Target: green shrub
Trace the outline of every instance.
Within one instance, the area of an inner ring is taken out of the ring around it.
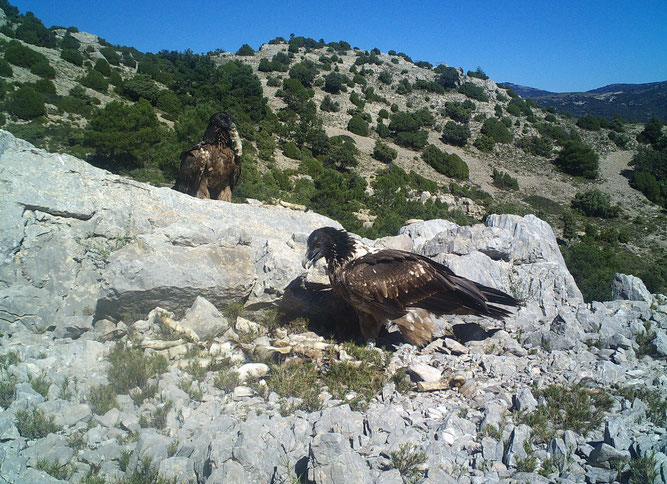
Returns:
[[[618,217],[621,211],[620,207],[616,205],[611,205],[609,196],[597,189],[593,189],[582,193],[577,193],[571,204],[574,209],[589,217],[613,218]]]
[[[78,50],[81,44],[74,36],[72,36],[70,32],[67,32],[61,41],[60,45],[61,49],[74,50]]]
[[[10,113],[17,116],[22,119],[29,120],[46,114],[46,110],[44,101],[38,92],[34,89],[30,87],[22,87],[10,94],[7,109]]]
[[[255,52],[255,51],[251,46],[247,44],[243,44],[238,50],[235,55],[244,56],[254,56]]]
[[[512,177],[506,172],[500,172],[494,167],[492,176],[494,185],[502,189],[511,190],[519,190],[519,185],[517,179]]]
[[[470,83],[464,83],[458,88],[458,92],[465,95],[470,98],[483,102],[487,102],[489,99],[483,88],[474,84]]]
[[[89,70],[85,76],[80,79],[80,83],[85,86],[100,92],[106,92],[108,87],[108,82],[102,74],[97,71],[93,70]]]
[[[340,105],[337,101],[333,101],[330,95],[325,95],[320,105],[320,110],[327,112],[338,112],[340,109]]]
[[[630,139],[627,135],[613,131],[608,132],[608,138],[613,142],[620,148],[622,149],[626,148],[630,140]]]
[[[442,137],[442,142],[456,146],[465,146],[471,135],[469,127],[464,124],[455,123],[454,121],[448,121],[443,128]]]
[[[26,14],[19,18],[19,24],[15,29],[16,38],[23,40],[28,43],[44,47],[52,48],[56,47],[56,40],[54,32],[46,28],[38,18],[36,18],[32,12],[28,11]]]
[[[77,66],[82,66],[84,61],[83,57],[78,50],[72,49],[63,49],[61,52],[61,58],[66,61],[71,63]]]
[[[56,89],[55,85],[51,80],[47,79],[41,79],[37,81],[27,86],[27,87],[31,87],[40,93],[45,94],[56,94]]]
[[[116,51],[116,50],[111,47],[104,47],[100,49],[100,53],[104,56],[109,63],[114,66],[118,66],[121,62],[121,57]]]
[[[157,97],[156,107],[161,110],[165,112],[170,114],[175,115],[181,112],[183,108],[180,100],[176,94],[169,90],[165,89],[165,90],[160,91]]]
[[[0,59],[0,76],[3,77],[12,77],[13,75],[13,70],[10,64],[4,59]]]
[[[123,95],[132,100],[137,101],[141,98],[148,100],[152,105],[156,104],[160,91],[157,85],[150,76],[143,74],[137,74],[132,78],[125,81],[122,86],[122,91]]]
[[[578,119],[576,125],[582,129],[590,131],[598,131],[601,129],[600,122],[598,118],[592,115],[585,115]]]
[[[372,153],[373,158],[384,163],[389,163],[397,158],[397,151],[379,140],[376,140],[374,147],[373,154]]]
[[[142,349],[130,347],[123,343],[117,342],[109,353],[108,357],[110,362],[110,366],[107,372],[107,375],[112,388],[118,394],[128,394],[137,387],[142,393],[148,389],[148,380],[165,372],[167,368],[167,362],[165,357],[160,355],[146,356]]]
[[[473,144],[478,150],[485,152],[489,152],[493,151],[495,144],[494,139],[484,134],[480,134]]]
[[[438,172],[450,177],[462,180],[468,179],[469,171],[467,164],[456,154],[448,154],[443,152],[434,145],[430,144],[424,149],[422,157],[425,162],[434,168]]]
[[[493,139],[495,142],[502,143],[508,143],[512,141],[512,135],[503,122],[495,118],[489,118],[484,121],[481,129],[481,133],[486,135]]]
[[[489,79],[489,76],[484,72],[480,66],[479,65],[475,71],[468,71],[467,74],[469,77],[473,77],[485,80]]]
[[[116,395],[114,388],[110,385],[98,385],[91,387],[88,398],[88,402],[93,412],[97,415],[103,415],[113,408],[118,406]]]
[[[471,100],[467,100],[463,102],[446,102],[445,107],[445,115],[449,117],[453,120],[460,123],[468,123],[470,119],[472,113],[475,109],[475,105]]]
[[[378,76],[378,80],[383,83],[386,84],[391,84],[392,80],[392,75],[390,71],[381,71]]]
[[[287,142],[283,147],[283,154],[289,158],[296,160],[301,160],[301,152],[294,142]]]
[[[99,72],[106,77],[109,77],[111,74],[111,67],[107,60],[103,58],[100,58],[95,62],[94,69]]]
[[[346,77],[336,72],[332,72],[324,78],[324,82],[323,90],[329,93],[334,94],[338,94],[341,90],[346,82]]]
[[[296,79],[300,81],[303,86],[308,88],[313,86],[313,82],[318,74],[318,70],[316,64],[309,60],[304,60],[301,62],[296,64],[289,70],[289,74],[292,79]]]
[[[31,440],[41,439],[51,433],[55,433],[61,430],[61,427],[55,424],[53,415],[48,417],[38,408],[34,407],[32,411],[24,410],[16,410],[16,426],[21,436]]]
[[[593,179],[597,177],[599,164],[599,157],[595,151],[591,148],[578,141],[570,140],[565,142],[562,149],[555,160],[556,165],[560,167],[565,172],[571,175],[578,176],[582,176],[586,178]]]
[[[369,132],[369,125],[360,115],[356,114],[349,121],[347,127],[348,130],[353,133],[362,136],[368,136]]]
[[[17,66],[29,68],[39,62],[48,62],[47,58],[42,54],[34,50],[27,47],[16,41],[11,41],[5,49],[4,58],[6,61]]]
[[[531,153],[536,156],[549,157],[551,154],[553,147],[551,141],[547,138],[536,136],[530,136],[520,139],[520,146],[523,150]]]
[[[645,124],[643,131],[638,134],[636,138],[638,142],[651,145],[656,147],[658,143],[663,136],[662,130],[663,126],[662,121],[658,117],[654,116]]]
[[[396,133],[394,137],[396,143],[401,146],[418,150],[422,149],[428,142],[428,133],[424,130],[419,130],[415,132],[411,132],[405,131]]]
[[[56,70],[47,63],[49,62],[37,62],[30,67],[30,72],[41,77],[48,79],[55,79],[56,75]]]
[[[452,67],[447,67],[443,65],[436,67],[436,71],[439,75],[435,80],[445,88],[455,88],[459,85],[460,81],[460,75],[458,70]]]

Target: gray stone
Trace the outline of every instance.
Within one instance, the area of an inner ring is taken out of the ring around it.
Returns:
[[[317,434],[310,445],[309,478],[319,484],[345,484],[350,483],[369,484],[373,482],[368,468],[363,458],[351,449],[349,445],[341,434],[333,433]]]
[[[552,458],[558,465],[558,467],[561,472],[565,470],[568,459],[570,452],[563,439],[555,437],[550,440],[547,449],[550,454]]]
[[[269,373],[269,368],[267,364],[261,363],[248,363],[241,366],[237,369],[238,374],[241,382],[246,382],[259,379],[265,376]]]
[[[611,288],[611,296],[613,300],[621,300],[644,301],[649,303],[653,302],[654,298],[646,288],[642,280],[637,277],[630,275],[616,273],[612,279]]]
[[[153,467],[156,469],[160,462],[168,458],[168,448],[171,442],[170,438],[159,433],[153,429],[143,429],[141,432],[135,448],[130,458],[128,469],[132,470],[136,470],[138,465],[146,458],[150,459]]]
[[[224,332],[230,327],[229,323],[222,313],[216,307],[203,297],[197,296],[192,306],[188,309],[180,322],[182,326],[191,330],[201,339],[208,339]]]
[[[501,461],[503,457],[503,444],[499,441],[490,437],[483,437],[481,442],[482,450],[482,455],[485,460],[494,461]]]
[[[604,441],[605,443],[610,445],[620,451],[624,451],[628,450],[631,444],[631,440],[627,429],[630,428],[629,422],[620,418],[610,418],[605,422]]]
[[[413,378],[414,381],[419,381],[432,382],[439,381],[441,377],[441,371],[429,365],[420,362],[416,362],[411,364],[408,368],[408,372]]]
[[[610,469],[605,469],[597,467],[589,467],[586,471],[586,478],[588,483],[595,484],[606,484],[614,482],[617,476],[617,471]]]
[[[618,459],[629,461],[630,459],[630,453],[626,450],[624,451],[618,450],[611,446],[605,443],[601,443],[596,445],[588,457],[588,463],[595,466],[599,466],[607,463],[608,461]]]
[[[503,464],[509,467],[516,465],[516,459],[520,457],[522,459],[528,457],[523,444],[530,438],[531,428],[526,425],[521,424],[513,429],[506,446],[503,457]]]
[[[206,484],[216,484],[239,483],[246,483],[251,482],[248,475],[243,467],[237,462],[231,460],[226,462],[219,468],[213,471],[206,481]]]
[[[47,436],[38,440],[32,445],[24,450],[21,455],[28,460],[28,465],[34,467],[39,459],[44,459],[50,462],[56,462],[62,466],[67,464],[71,459],[73,455],[73,450],[69,448],[65,439],[62,435],[50,434]]]
[[[159,463],[158,474],[164,479],[168,481],[183,482],[196,482],[196,476],[191,462],[185,457],[169,457]]]
[[[519,411],[525,411],[530,412],[534,411],[537,407],[538,403],[534,397],[531,391],[528,387],[523,387],[513,398],[514,408]]]
[[[667,357],[667,332],[661,329],[656,329],[655,332],[656,334],[652,342],[658,355],[664,358]]]
[[[89,406],[86,404],[73,403],[65,400],[56,400],[48,401],[39,405],[40,409],[46,413],[54,417],[54,421],[57,425],[65,427],[73,426],[79,422],[87,422],[92,416],[92,412]]]

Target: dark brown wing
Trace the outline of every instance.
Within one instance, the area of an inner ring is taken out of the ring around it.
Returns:
[[[192,196],[196,196],[197,192],[205,170],[207,162],[202,156],[201,152],[203,144],[202,142],[182,152],[180,156],[180,168],[173,189]]]
[[[346,286],[352,300],[363,300],[366,305],[377,308],[387,314],[391,318],[403,315],[408,307],[419,307],[438,314],[480,314],[503,318],[509,312],[488,305],[489,299],[482,288],[488,289],[465,278],[456,275],[445,266],[420,255],[398,250],[384,250],[379,252],[363,256],[350,263],[345,269]],[[501,294],[505,293],[487,288]]]

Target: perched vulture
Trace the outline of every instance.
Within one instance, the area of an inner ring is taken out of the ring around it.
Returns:
[[[447,267],[424,256],[401,250],[371,248],[350,236],[346,231],[328,227],[314,230],[308,238],[307,249],[303,262],[304,268],[308,268],[323,256],[327,263],[328,274],[332,288],[336,294],[352,306],[358,315],[361,332],[365,338],[376,338],[383,325],[393,322],[397,325],[405,339],[412,344],[423,346],[431,341],[434,325],[431,316],[445,314],[469,314],[489,317],[502,320],[511,313],[498,305],[517,306],[519,301],[502,291],[477,283],[455,274]]]
[[[241,171],[242,144],[235,125],[230,116],[222,111],[211,116],[208,126],[200,143],[182,152],[180,156],[180,166],[174,189],[198,198],[207,198],[231,202],[231,189],[237,184]]]

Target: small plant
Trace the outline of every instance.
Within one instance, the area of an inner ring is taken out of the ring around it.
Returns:
[[[36,469],[45,472],[51,476],[59,480],[67,480],[71,478],[75,471],[75,467],[70,463],[62,466],[56,461],[49,461],[46,459],[42,458],[37,461],[35,467]]]
[[[487,436],[492,438],[498,441],[502,441],[502,432],[500,428],[494,425],[489,424],[484,427],[482,434],[483,436]]]
[[[119,466],[121,470],[121,471],[125,472],[126,471],[129,464],[132,452],[126,449],[126,450],[121,451],[121,453],[119,459]]]
[[[161,355],[146,356],[141,349],[130,347],[125,343],[118,342],[109,353],[109,359],[111,363],[107,376],[114,391],[118,394],[129,394],[131,390],[138,388],[139,392],[133,392],[132,399],[138,398],[142,401],[156,392],[156,385],[149,385],[148,380],[167,371],[167,359]]]
[[[173,405],[172,401],[168,401],[157,408],[148,415],[149,416],[143,415],[140,418],[139,424],[144,428],[149,427],[159,429],[164,429],[167,423],[167,416]]]
[[[18,410],[16,413],[16,426],[21,436],[25,437],[31,440],[43,438],[50,433],[54,433],[60,431],[61,427],[55,424],[52,416],[47,417],[39,408],[35,407],[31,411],[25,410]]]
[[[538,472],[541,476],[546,477],[558,470],[557,469],[556,462],[551,458],[545,458],[541,463],[540,468]]]
[[[321,403],[319,398],[320,388],[317,369],[313,363],[289,360],[283,363],[271,365],[271,370],[266,380],[268,388],[284,398],[292,397],[302,399],[299,408],[309,411],[315,411],[321,409]]]
[[[655,450],[651,455],[632,459],[630,462],[629,481],[630,484],[650,484],[656,482],[658,475],[658,471],[656,467],[657,462],[655,458]]]
[[[530,414],[520,414],[519,421],[532,427],[536,440],[546,442],[554,435],[557,430],[572,430],[583,435],[600,425],[605,411],[609,409],[613,401],[609,395],[602,390],[594,390],[585,388],[580,385],[570,388],[558,385],[552,385],[540,390],[535,390],[536,396],[544,398],[545,404],[540,406]]]
[[[525,472],[530,473],[534,472],[537,467],[537,460],[533,455],[529,455],[524,458],[517,457],[516,462],[516,467],[518,472]]]
[[[502,189],[511,190],[518,190],[519,186],[518,182],[516,178],[512,177],[506,172],[501,172],[494,168],[492,178],[493,176],[493,184],[498,187]]]
[[[98,415],[103,415],[113,408],[118,406],[116,395],[112,385],[106,385],[102,384],[91,387],[88,398],[88,402],[93,412]]]
[[[44,397],[46,397],[48,393],[49,388],[51,384],[47,378],[46,374],[43,371],[38,377],[34,377],[29,374],[29,382],[34,390],[38,393]]]
[[[399,450],[390,453],[390,456],[392,468],[397,469],[401,475],[402,480],[404,484],[410,484],[418,482],[423,475],[423,471],[418,468],[427,462],[426,454],[417,450],[417,445],[407,442],[400,445]]]
[[[230,303],[223,311],[223,314],[229,319],[235,321],[239,317],[244,316],[245,312],[244,302],[239,301],[239,302]]]
[[[391,378],[391,380],[394,384],[397,392],[404,394],[413,389],[413,385],[406,370],[398,370]]]
[[[229,368],[224,368],[219,370],[215,378],[214,383],[216,387],[227,392],[231,392],[234,388],[240,384],[240,381],[238,373],[235,369]]]
[[[617,391],[618,395],[632,402],[636,397],[648,406],[647,414],[647,418],[655,424],[664,427],[667,423],[667,400],[662,393],[656,390],[651,390],[644,388],[624,387]]]

